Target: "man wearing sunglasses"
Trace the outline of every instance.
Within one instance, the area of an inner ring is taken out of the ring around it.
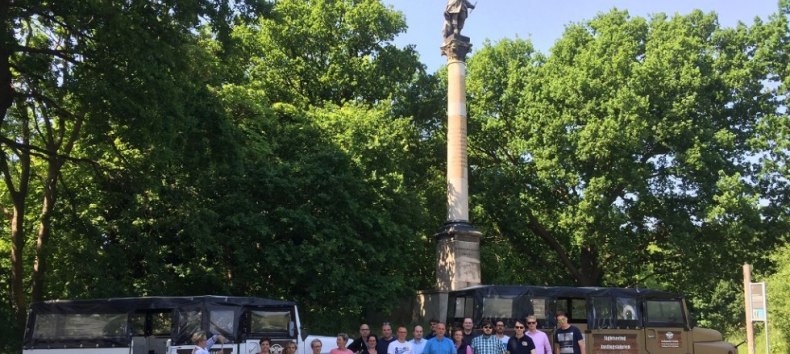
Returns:
[[[493,327],[490,321],[484,320],[482,323],[483,334],[472,339],[472,344],[471,344],[474,354],[505,354],[505,347],[501,341],[493,334]]]
[[[536,354],[536,349],[534,343],[530,337],[525,335],[525,326],[523,321],[516,321],[514,326],[515,334],[514,336],[509,338],[507,345],[507,354]]]
[[[531,338],[536,348],[536,354],[552,354],[551,345],[547,336],[545,332],[537,329],[537,319],[535,315],[531,315],[526,318],[527,330],[525,334]]]
[[[573,326],[568,323],[568,319],[564,312],[560,311],[557,311],[555,317],[556,318],[558,327],[554,334],[554,343],[555,354],[586,354],[586,350],[583,336],[580,330],[575,326]]]

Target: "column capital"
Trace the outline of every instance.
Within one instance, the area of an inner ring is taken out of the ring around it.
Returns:
[[[462,35],[453,34],[445,38],[444,43],[441,48],[442,55],[448,57],[448,61],[460,61],[465,62],[466,56],[470,51],[472,46],[470,40],[470,38]]]

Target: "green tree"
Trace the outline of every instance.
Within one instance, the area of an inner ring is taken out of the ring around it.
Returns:
[[[772,351],[777,353],[786,352],[790,349],[790,320],[786,317],[790,310],[790,302],[784,294],[787,294],[790,289],[790,246],[786,245],[775,250],[771,255],[771,259],[776,265],[776,270],[766,279],[767,305],[770,327],[771,343]]]
[[[264,91],[270,102],[286,102],[302,107],[310,104],[318,106],[328,101],[341,106],[344,102],[357,100],[368,102],[386,99],[400,87],[409,83],[422,66],[417,60],[416,54],[411,47],[399,48],[391,43],[395,36],[407,28],[402,14],[388,9],[378,0],[351,1],[305,0],[285,0],[276,2],[271,17],[263,18],[255,25],[235,27],[234,37],[239,44],[236,65],[240,68],[236,72],[244,75],[240,79],[253,78],[252,84]]]
[[[166,141],[182,131],[184,120],[180,120],[185,99],[192,95],[186,68],[194,68],[183,55],[189,53],[195,37],[191,30],[203,20],[219,25],[234,11],[227,1],[212,2],[196,0],[164,3],[101,1],[64,2],[0,1],[0,15],[2,43],[0,51],[0,168],[4,180],[2,195],[9,207],[2,210],[11,222],[3,228],[9,236],[10,300],[17,323],[24,322],[27,300],[37,301],[46,298],[49,287],[46,282],[52,249],[50,240],[59,202],[59,189],[68,179],[63,178],[64,167],[71,162],[81,162],[102,173],[114,168],[102,161],[96,153],[101,145],[109,160],[122,159],[123,144],[133,142],[138,149],[145,150],[144,146]],[[34,243],[34,254],[25,251],[25,246]],[[29,280],[29,297],[25,284]]]
[[[217,88],[236,127],[242,131],[244,184],[234,200],[247,206],[231,212],[233,220],[249,220],[247,236],[237,235],[249,249],[232,251],[236,258],[246,259],[234,273],[245,278],[233,291],[247,294],[286,297],[299,301],[309,309],[308,318],[324,324],[329,317],[357,321],[359,316],[389,309],[404,291],[424,285],[431,265],[424,249],[430,244],[426,230],[434,227],[429,185],[436,169],[421,168],[432,162],[432,152],[419,145],[421,137],[414,108],[405,102],[411,87],[432,87],[412,48],[396,48],[390,41],[406,27],[402,15],[383,6],[379,1],[282,1],[275,4],[270,18],[261,19],[257,24],[235,27],[227,77],[229,83]],[[404,254],[415,255],[399,261]],[[229,234],[238,234],[229,226]],[[317,276],[325,281],[315,283]]]
[[[633,18],[625,12],[614,10],[587,22],[571,25],[546,58],[534,53],[529,43],[517,40],[485,45],[469,62],[470,143],[472,175],[483,187],[476,191],[477,212],[493,232],[507,238],[515,245],[533,247],[533,262],[545,265],[529,269],[564,269],[563,274],[536,274],[535,278],[577,285],[656,285],[679,290],[699,300],[698,305],[712,304],[710,287],[722,278],[730,289],[739,276],[740,263],[760,259],[755,250],[772,248],[785,237],[765,225],[762,218],[768,208],[761,205],[762,189],[754,156],[764,150],[752,144],[757,128],[778,112],[781,103],[765,87],[778,78],[771,49],[781,45],[788,31],[783,17],[728,29],[719,27],[716,15],[696,11],[686,16]]]
[[[69,190],[58,222],[64,229],[54,292],[66,297],[219,293],[285,298],[298,301],[306,307],[306,318],[335,331],[338,319],[355,323],[361,316],[392,308],[403,292],[427,286],[432,267],[429,237],[444,211],[434,209],[439,170],[434,167],[435,145],[421,146],[423,118],[413,116],[421,107],[406,101],[415,86],[432,102],[436,101],[432,82],[410,48],[399,49],[386,42],[402,29],[402,17],[376,2],[283,2],[275,3],[271,19],[236,26],[226,43],[213,39],[213,32],[202,32],[200,44],[182,46],[184,74],[189,85],[173,101],[194,103],[177,107],[178,136],[157,132],[160,137],[137,136],[118,125],[107,128],[116,144],[84,145],[89,152],[115,169],[94,176],[87,165],[68,177],[97,187],[86,191]],[[319,71],[296,72],[290,64],[312,58],[310,65],[329,65],[339,71],[343,57],[322,58],[302,43],[320,43],[330,53],[349,51],[348,46],[371,48],[344,71],[325,78]],[[279,85],[284,79],[309,83],[307,92]],[[342,16],[313,19],[326,11]],[[365,28],[383,26],[374,36]],[[81,267],[88,260],[101,266]],[[67,274],[75,274],[80,281],[69,281]],[[280,62],[272,56],[289,54]],[[168,112],[154,112],[152,116],[165,116]],[[269,38],[278,32],[277,43]]]

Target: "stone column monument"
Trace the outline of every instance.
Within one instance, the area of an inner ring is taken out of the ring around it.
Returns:
[[[437,290],[453,290],[480,284],[480,234],[469,222],[468,189],[466,89],[465,83],[466,69],[466,56],[471,48],[470,38],[460,34],[469,11],[475,6],[466,0],[449,0],[445,11],[444,40],[441,51],[448,59],[448,104],[447,108],[448,122],[447,149],[447,185],[448,209],[447,220],[442,228],[435,236],[437,240]]]

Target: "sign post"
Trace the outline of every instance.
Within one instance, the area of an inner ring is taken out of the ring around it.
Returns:
[[[750,284],[750,291],[751,297],[750,297],[752,317],[752,322],[764,322],[765,330],[766,353],[770,353],[769,348],[768,322],[767,317],[767,303],[766,284],[762,282]]]
[[[747,351],[748,354],[754,354],[754,336],[752,320],[751,285],[751,266],[748,264],[744,264],[743,267],[744,292],[745,308],[746,322],[745,320],[746,329]]]
[[[754,283],[751,282],[751,266],[745,263],[743,267],[744,285],[744,293],[746,321],[747,349],[748,354],[755,354],[754,333],[753,322],[764,322],[765,331],[765,337],[766,353],[770,353],[767,312],[767,300],[766,285],[764,282]]]

